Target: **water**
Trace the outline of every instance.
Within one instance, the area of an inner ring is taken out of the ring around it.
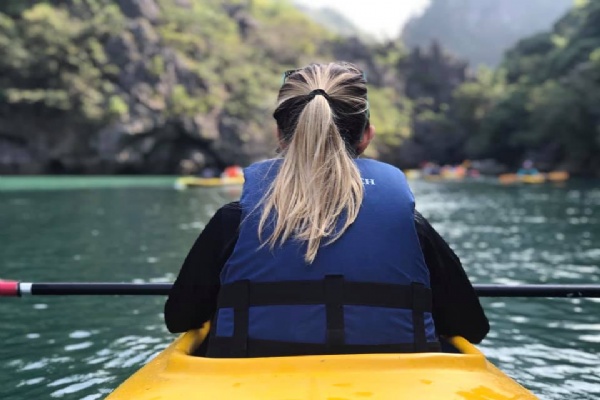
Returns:
[[[0,178],[0,278],[30,281],[172,281],[194,239],[219,206],[240,196],[236,189],[172,190],[172,179],[160,178],[139,179],[107,178],[88,180],[44,178]],[[474,283],[600,283],[600,186],[595,182],[575,182],[563,187],[547,185],[504,188],[491,183],[443,184],[413,182],[418,207],[451,244],[462,260]],[[85,297],[0,298],[0,399],[9,400],[29,398],[100,399],[174,339],[163,326],[163,297]],[[483,303],[493,328],[481,347],[492,362],[543,399],[600,399],[600,301],[591,299],[483,299]]]

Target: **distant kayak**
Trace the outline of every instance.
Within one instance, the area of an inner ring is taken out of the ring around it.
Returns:
[[[512,174],[503,174],[498,177],[499,182],[503,184],[525,183],[526,184],[539,184],[547,182],[562,182],[567,181],[570,177],[569,173],[564,171],[554,171],[547,173],[542,173],[526,175]]]
[[[410,170],[405,170],[403,171],[407,179],[411,180],[418,179],[422,178],[423,174],[422,174],[421,170],[415,169],[408,169]]]
[[[185,189],[191,187],[213,187],[232,186],[236,186],[243,185],[244,181],[244,176],[230,177],[225,177],[205,178],[189,176],[190,177],[181,177],[176,180],[175,184],[175,188],[180,189]]]
[[[336,399],[355,400],[371,399],[388,400],[430,399],[441,400],[489,400],[493,399],[534,400],[538,398],[505,374],[487,360],[484,355],[466,340],[459,337],[450,338],[450,342],[458,352],[454,353],[377,354],[321,355],[312,356],[217,359],[190,355],[206,337],[208,330],[207,326],[201,330],[185,333],[115,390],[106,400],[190,400],[221,399],[250,400],[273,400],[277,399],[314,400]]]

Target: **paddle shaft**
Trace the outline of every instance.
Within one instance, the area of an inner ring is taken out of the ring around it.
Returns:
[[[0,281],[0,296],[53,295],[167,295],[172,285],[171,283],[106,283],[102,282],[86,283],[69,282],[61,283],[22,283],[14,281]],[[600,298],[600,285],[586,284],[536,284],[510,285],[488,284],[473,285],[479,297],[555,297],[578,298]]]

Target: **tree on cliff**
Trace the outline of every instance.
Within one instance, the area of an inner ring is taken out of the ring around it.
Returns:
[[[494,106],[478,117],[480,129],[472,134],[468,143],[469,151],[474,157],[493,156],[507,162],[515,162],[524,157],[535,157],[540,164],[553,165],[561,164],[574,172],[587,173],[600,173],[600,159],[596,156],[600,151],[600,53],[600,2],[589,0],[579,0],[574,8],[556,23],[551,31],[524,39],[508,51],[497,74],[498,79],[506,79],[504,94],[496,97]],[[482,87],[488,84],[480,80],[470,85]],[[475,111],[469,115],[475,120]]]

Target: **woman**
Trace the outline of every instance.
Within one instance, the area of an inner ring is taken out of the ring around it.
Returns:
[[[444,241],[414,208],[414,199],[403,175],[397,168],[377,161],[356,158],[366,149],[374,135],[374,127],[370,125],[365,76],[355,66],[345,63],[311,65],[285,73],[275,112],[281,151],[279,158],[254,164],[245,170],[245,183],[240,202],[228,204],[216,213],[193,246],[178,276],[165,307],[165,320],[171,333],[200,327],[207,320],[213,320],[207,355],[215,357],[244,357],[339,353],[422,352],[439,350],[438,335],[461,335],[473,342],[480,342],[489,330],[488,322],[460,262]]]

